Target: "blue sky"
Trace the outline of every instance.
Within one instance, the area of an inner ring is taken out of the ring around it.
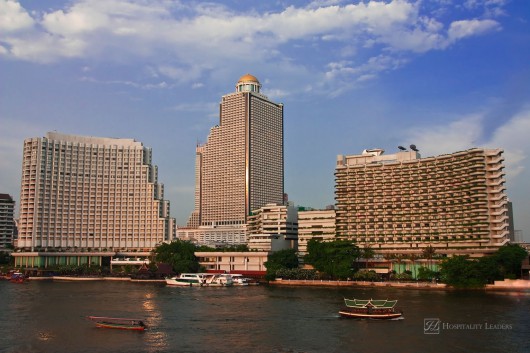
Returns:
[[[530,2],[523,0],[265,1],[238,0],[219,2],[138,0],[0,1],[0,192],[10,193],[18,202],[23,139],[43,136],[51,130],[81,135],[134,138],[153,148],[153,156],[177,221],[183,225],[193,207],[194,152],[197,141],[205,143],[210,127],[218,123],[218,105],[222,95],[232,92],[239,77],[249,72],[261,80],[263,93],[285,105],[285,190],[295,204],[320,208],[334,203],[334,168],[337,154],[357,154],[366,148],[383,148],[391,154],[401,145],[416,144],[424,157],[478,147],[505,149],[507,192],[514,205],[516,227],[530,240],[530,33]]]

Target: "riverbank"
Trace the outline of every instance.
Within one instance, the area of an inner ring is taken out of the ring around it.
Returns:
[[[388,288],[388,287],[405,289],[426,290],[456,290],[456,288],[447,285],[443,283],[421,282],[380,282],[358,281],[320,280],[300,280],[279,279],[263,283],[268,285],[281,286],[322,287],[346,287],[369,288]],[[134,279],[126,277],[85,277],[63,276],[50,276],[48,277],[30,277],[29,280],[50,281],[69,281],[73,282],[78,281],[106,281],[115,282],[119,281],[137,283],[149,283],[164,284],[167,282],[163,279]],[[476,288],[471,290],[502,291],[530,292],[530,280],[505,280],[503,281],[497,281],[493,284],[489,284],[482,288]]]
[[[456,288],[447,285],[443,283],[421,282],[379,282],[357,281],[318,280],[300,280],[278,279],[277,280],[268,282],[270,285],[283,286],[316,286],[320,287],[324,286],[331,287],[347,287],[370,288],[387,288],[389,287],[405,289],[426,290],[456,290]],[[487,285],[483,288],[477,288],[472,290],[502,291],[530,292],[530,280],[505,280],[503,281],[497,281],[493,284]]]
[[[29,277],[29,280],[40,280],[63,281],[115,281],[113,282],[120,281],[126,282],[145,283],[161,283],[165,284],[166,283],[165,279],[134,279],[127,277],[88,277],[54,276],[50,276],[46,277]]]
[[[268,282],[270,285],[285,286],[316,286],[339,287],[371,287],[369,288],[378,287],[389,287],[404,288],[417,289],[440,290],[452,289],[452,288],[442,283],[420,282],[380,282],[358,281],[349,281],[327,280],[299,280],[280,279]]]

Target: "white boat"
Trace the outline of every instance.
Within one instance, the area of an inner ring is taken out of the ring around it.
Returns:
[[[245,277],[241,274],[231,274],[232,279],[234,287],[235,286],[247,286],[250,284],[256,284],[258,283],[249,278]]]
[[[205,274],[205,281],[204,286],[231,286],[233,285],[233,281],[231,275],[223,274]]]
[[[231,276],[227,276],[219,274],[201,273],[183,273],[177,276],[170,278],[166,278],[166,284],[174,286],[185,286],[189,287],[196,286],[213,287],[232,286],[233,282]]]
[[[203,286],[205,281],[205,274],[199,273],[183,273],[178,276],[173,277],[165,279],[167,285],[178,286],[189,286],[187,287],[196,286]]]

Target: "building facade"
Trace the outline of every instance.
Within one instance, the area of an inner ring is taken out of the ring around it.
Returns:
[[[248,246],[250,250],[269,251],[276,251],[286,249],[297,249],[298,231],[298,210],[292,205],[286,205],[270,203],[252,212],[248,219]]]
[[[209,272],[219,272],[234,273],[252,276],[264,276],[266,272],[266,268],[265,264],[268,259],[269,252],[255,251],[250,252],[195,252],[195,256],[199,259],[199,264]]]
[[[325,210],[318,210],[298,211],[298,250],[299,256],[303,261],[303,257],[307,254],[307,243],[312,239],[320,241],[334,240],[336,235],[335,226],[335,209],[327,209]]]
[[[20,209],[19,234],[14,255],[18,265],[38,267],[59,264],[98,264],[103,256],[117,252],[148,252],[160,243],[173,238],[174,220],[170,216],[169,201],[164,200],[164,186],[158,182],[158,169],[152,162],[152,151],[141,143],[131,139],[88,137],[62,134],[53,132],[41,138],[32,138],[24,140]],[[57,252],[68,252],[68,256],[60,256]],[[75,255],[81,251],[83,256]]]
[[[338,156],[335,175],[336,219],[336,236],[353,239],[362,247],[369,246],[379,254],[407,253],[416,254],[431,246],[440,255],[467,254],[471,256],[479,256],[493,252],[509,241],[508,202],[505,194],[502,149],[474,149],[422,159],[417,151],[404,151],[384,156],[384,149],[366,150],[360,155]]]
[[[223,226],[239,226],[247,223],[247,218],[251,211],[270,203],[282,204],[284,191],[283,105],[274,103],[261,93],[261,85],[256,77],[247,74],[241,77],[236,86],[236,92],[223,96],[220,105],[220,124],[211,128],[207,142],[196,149],[196,176],[195,209],[190,218],[189,226],[197,225],[210,227]]]
[[[199,245],[204,245],[212,247],[220,247],[247,244],[247,230],[246,225],[229,225],[227,226],[201,226],[197,228],[178,228],[176,232],[179,239],[189,241]]]
[[[0,194],[0,251],[8,248],[12,245],[15,229],[14,210],[15,206],[15,202],[11,196],[7,194]]]

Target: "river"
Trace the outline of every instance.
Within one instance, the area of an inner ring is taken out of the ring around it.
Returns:
[[[0,352],[45,352],[55,353],[70,352],[277,352],[444,352],[530,352],[530,293],[509,293],[474,291],[435,291],[389,288],[337,288],[260,286],[221,288],[177,288],[156,284],[102,281],[92,282],[31,281],[26,284],[14,284],[3,280],[0,284]],[[398,299],[398,305],[404,312],[404,319],[391,321],[360,320],[339,318],[338,312],[344,297],[353,298]],[[144,332],[126,331],[96,328],[93,323],[83,318],[88,315],[144,318],[149,329]]]

